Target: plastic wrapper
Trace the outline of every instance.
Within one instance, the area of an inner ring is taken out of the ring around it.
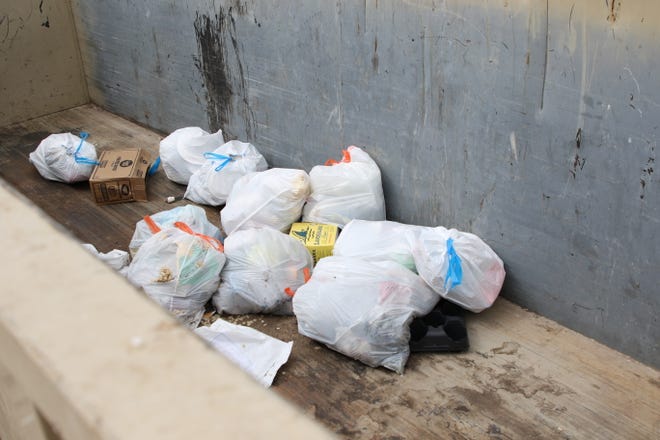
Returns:
[[[431,311],[440,298],[418,275],[398,264],[388,261],[373,263],[356,258],[331,256],[319,261],[310,280],[298,289],[293,299],[293,308],[298,321],[298,328],[300,333],[325,344],[335,350],[373,367],[381,366],[402,374],[410,352],[409,346],[410,332],[409,326],[414,317],[425,315]]]
[[[114,249],[107,253],[102,253],[98,251],[94,245],[87,243],[82,245],[83,247],[113,269],[118,271],[124,276],[130,261],[130,257],[128,252],[117,249]]]
[[[505,269],[501,259],[483,240],[473,234],[443,227],[424,228],[418,236],[412,251],[418,273],[432,288],[444,298],[473,312],[479,312],[491,306],[499,294],[505,278]]]
[[[83,132],[80,137],[67,133],[52,134],[41,141],[36,150],[29,154],[29,160],[36,168],[42,177],[51,180],[70,183],[89,180],[97,162],[97,154],[94,145],[84,140],[89,136]]]
[[[224,205],[233,186],[239,178],[249,173],[267,170],[268,165],[265,159],[252,144],[233,140],[226,143],[211,153],[205,153],[206,161],[190,178],[184,197],[194,202],[214,206]]]
[[[160,142],[160,154],[161,164],[168,178],[176,183],[187,185],[192,174],[202,166],[206,159],[204,155],[207,152],[212,152],[225,143],[221,129],[212,134],[198,127],[185,127],[174,131]]]
[[[300,241],[281,232],[270,228],[238,230],[227,238],[224,244],[227,261],[222,273],[219,290],[213,297],[213,304],[219,312],[234,314],[265,313],[287,315],[292,314],[291,295],[309,278],[313,265],[311,254]]]
[[[355,146],[350,146],[344,152],[344,157],[341,162],[331,162],[326,165],[313,167],[310,173],[312,192],[303,210],[303,221],[310,222],[335,224],[342,227],[353,219],[376,220],[385,220],[386,212],[379,167],[366,152]]]
[[[203,208],[193,205],[184,205],[172,209],[159,212],[150,216],[151,220],[156,224],[158,229],[171,227],[177,222],[181,222],[187,224],[193,231],[221,240],[221,235],[220,230],[209,221]],[[136,223],[135,230],[129,245],[129,251],[133,257],[140,247],[147,239],[153,235],[152,227],[143,219]]]
[[[228,235],[237,230],[264,227],[268,227],[282,231],[289,229],[292,224],[300,218],[303,205],[310,192],[309,177],[305,171],[293,169],[274,168],[266,171],[248,174],[242,177],[236,182],[224,207],[221,212],[221,220],[223,228]]]
[[[128,269],[127,278],[131,283],[144,289],[146,294],[177,317],[183,323],[192,329],[198,325],[204,312],[204,306],[218,288],[221,271],[226,261],[221,244],[218,240],[194,232],[184,223],[175,223],[175,227],[167,228],[156,233],[144,242],[136,254]]]
[[[219,319],[207,327],[199,327],[194,332],[204,339],[215,349],[237,365],[265,387],[270,387],[280,367],[287,362],[292,349],[293,342],[285,342],[248,327],[232,324],[221,319]]]

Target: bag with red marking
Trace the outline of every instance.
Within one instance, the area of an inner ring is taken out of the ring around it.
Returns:
[[[291,295],[309,278],[313,264],[311,255],[304,245],[296,239],[279,231],[268,228],[239,230],[229,236],[224,243],[227,262],[222,272],[220,287],[213,297],[213,304],[219,312],[231,314],[266,313],[285,315],[292,315]]]
[[[218,288],[220,273],[226,261],[222,244],[216,239],[193,231],[185,223],[176,222],[173,227],[164,228],[145,241],[136,254],[128,269],[127,278],[133,284],[144,289],[146,294],[178,318],[183,323],[192,329],[198,326],[204,311],[204,306]],[[153,220],[146,216],[145,221],[153,224]]]
[[[431,311],[440,298],[419,276],[397,263],[386,261],[372,263],[357,258],[332,256],[321,259],[317,264],[310,280],[298,289],[293,299],[293,307],[300,333],[318,341],[337,351],[373,367],[380,366],[402,373],[410,352],[409,346],[410,332],[409,326],[414,317],[426,315]]]
[[[350,146],[343,152],[344,158],[339,162],[330,159],[324,166],[316,166],[309,172],[312,191],[303,212],[303,221],[308,222],[334,224],[341,228],[352,219],[375,220],[385,220],[385,204],[379,167],[366,152],[355,146]]]
[[[203,208],[189,204],[153,214],[149,216],[156,225],[157,229],[163,229],[169,227],[173,227],[176,222],[181,222],[187,224],[193,230],[216,239],[222,239],[219,229],[209,221]],[[142,244],[155,233],[143,218],[136,223],[135,230],[129,245],[129,249],[131,256],[135,255]]]

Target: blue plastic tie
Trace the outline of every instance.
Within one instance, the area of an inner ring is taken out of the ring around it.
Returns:
[[[99,163],[98,161],[83,157],[79,155],[84,142],[90,135],[86,132],[80,132],[79,136],[81,140],[74,154],[74,159],[76,163],[91,165],[98,165]]]
[[[146,174],[149,176],[153,175],[158,169],[161,162],[161,159],[159,155],[149,169],[148,173]]]
[[[452,238],[447,238],[447,253],[449,257],[448,268],[445,278],[444,288],[446,289],[449,282],[449,290],[461,284],[463,275],[462,270],[461,260],[456,251],[454,247]]]
[[[228,156],[220,154],[209,152],[204,153],[204,155],[205,159],[217,160],[221,160],[221,162],[215,169],[216,172],[221,170],[230,162],[234,160],[232,156]]]

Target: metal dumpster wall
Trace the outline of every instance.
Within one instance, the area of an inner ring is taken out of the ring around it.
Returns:
[[[223,130],[231,136],[252,141],[274,166],[311,168],[349,144],[364,145],[382,169],[389,218],[410,223],[452,226],[483,236],[505,261],[508,273],[504,294],[518,303],[655,366],[660,366],[658,311],[659,296],[660,202],[655,164],[660,98],[658,83],[660,4],[636,0],[483,1],[210,1],[206,0],[115,2],[73,0],[91,98],[108,109],[166,132],[188,124]]]
[[[3,0],[0,4],[0,126],[33,118],[83,104],[88,102],[87,90],[69,0]]]

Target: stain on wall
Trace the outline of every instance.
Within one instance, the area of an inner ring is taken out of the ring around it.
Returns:
[[[608,13],[607,20],[611,22],[611,23],[615,23],[618,15],[621,8],[621,1],[615,0],[605,0],[605,4],[608,9]]]
[[[225,19],[224,14],[221,10],[220,15],[215,15],[213,20],[207,15],[197,15],[194,24],[200,57],[195,56],[195,63],[203,77],[206,90],[207,110],[210,128],[214,131],[229,125],[229,117],[231,110],[232,85],[228,78],[226,63],[226,49],[224,45]]]
[[[254,137],[254,116],[248,99],[246,77],[247,73],[240,56],[240,46],[237,38],[236,23],[233,15],[235,10],[239,12],[244,10],[244,6],[229,7],[226,13],[221,6],[212,18],[207,15],[196,13],[194,24],[199,56],[194,55],[195,65],[203,78],[206,91],[208,122],[210,129],[214,131],[223,128],[229,138],[235,139],[237,135],[231,131],[231,115],[238,114],[243,118],[247,139],[251,141]]]

